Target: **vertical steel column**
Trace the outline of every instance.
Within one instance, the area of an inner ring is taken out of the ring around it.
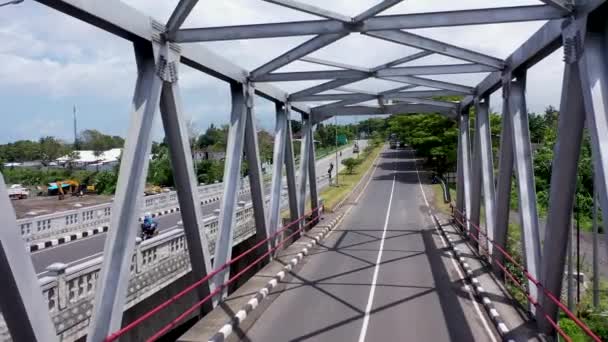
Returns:
[[[503,81],[503,104],[501,124],[501,134],[500,139],[498,177],[496,198],[495,221],[495,229],[494,240],[500,247],[506,247],[509,220],[512,181],[513,169],[513,149],[509,103],[509,92],[511,79],[509,74]],[[495,261],[500,263],[504,263],[504,255],[497,249],[495,249],[492,256]],[[498,267],[496,263],[493,263],[495,272],[502,275],[502,270]]]
[[[464,198],[464,178],[463,173],[462,150],[462,144],[461,133],[458,137],[457,148],[457,163],[456,186],[456,208],[458,212],[463,213],[465,209]],[[453,213],[458,217],[461,216],[457,213]]]
[[[281,103],[276,103],[276,117],[275,134],[273,152],[273,169],[270,193],[270,206],[268,222],[268,233],[270,237],[277,231],[279,226],[282,187],[282,172],[284,161],[286,147],[287,123],[287,115],[286,108]]]
[[[318,207],[318,196],[316,176],[316,157],[314,141],[314,132],[317,125],[313,125],[310,129],[310,134],[311,136],[308,156],[309,156],[308,166],[309,178],[310,196],[311,210]],[[312,214],[313,221],[317,222],[316,221],[319,216],[319,212],[315,210]]]
[[[159,101],[163,82],[157,74],[157,65],[158,51],[149,44],[135,43],[135,51],[138,71],[130,126],[123,153],[112,211],[110,229],[107,234],[103,258],[103,264],[97,286],[93,314],[87,340],[94,342],[101,341],[112,332],[119,329],[121,324],[130,272],[129,269],[136,236],[139,229],[138,217],[141,210],[141,204],[148,167],[152,141],[151,131],[155,114],[159,106]]]
[[[556,294],[561,293],[565,263],[571,231],[572,210],[575,198],[577,171],[585,119],[584,106],[581,91],[579,71],[576,64],[566,63],[564,71],[560,111],[558,122],[557,140],[554,149],[550,187],[549,207],[546,226],[550,228],[550,233],[545,232],[543,247],[545,257],[542,260],[540,282],[550,291]],[[556,320],[558,311],[557,306],[545,296],[540,296],[540,302],[546,314]],[[537,319],[543,331],[550,333],[554,328],[542,317],[543,313],[539,311]]]
[[[286,102],[285,107],[287,122],[285,141],[285,157],[284,155],[286,174],[286,181],[288,189],[288,199],[291,221],[297,220],[299,216],[299,209],[297,197],[296,176],[293,147],[293,139],[290,117],[290,104]]]
[[[605,5],[589,16],[586,34],[579,36],[584,36],[584,46],[581,51],[576,51],[581,57],[578,62],[587,123],[590,132],[594,165],[598,189],[600,207],[604,216],[608,215],[608,95],[608,25],[605,20],[608,10]],[[608,241],[608,234],[604,235]],[[582,27],[586,23],[580,23]]]
[[[303,114],[302,120],[303,118],[302,132],[303,134],[301,142],[300,157],[299,173],[298,178],[299,189],[298,206],[299,216],[305,215],[306,205],[306,195],[307,193],[306,188],[308,176],[309,152],[311,144],[311,118],[307,117],[305,118]]]
[[[466,216],[464,224],[465,224],[466,233],[469,233],[470,228],[468,220],[471,216],[472,199],[471,196],[471,155],[470,144],[469,111],[468,107],[460,112],[460,121],[459,125],[460,133],[459,137],[461,149],[461,156],[460,154],[462,169],[462,185],[464,200],[464,215]]]
[[[511,83],[509,100],[510,118],[512,125],[512,131],[517,182],[518,186],[519,210],[522,226],[522,243],[526,268],[531,275],[538,279],[540,271],[540,260],[541,256],[540,245],[540,237],[538,223],[535,187],[527,108],[525,97],[525,74],[517,76],[516,80]],[[530,293],[534,298],[538,298],[538,292],[536,286],[530,281],[529,286]],[[529,309],[534,312],[534,306]]]
[[[224,172],[224,189],[223,196],[221,200],[219,218],[219,226],[214,257],[214,270],[223,265],[231,259],[233,235],[234,231],[237,197],[241,175],[241,169],[245,131],[245,127],[247,123],[247,99],[248,95],[244,84],[236,83],[231,83],[232,110],[231,114]],[[229,269],[226,269],[216,275],[213,280],[213,284],[216,288],[222,286],[229,276]],[[222,293],[223,298],[226,294],[226,288]]]
[[[481,169],[481,156],[482,152],[480,144],[480,127],[479,112],[482,105],[479,98],[476,98],[474,102],[476,115],[475,118],[475,134],[473,138],[473,145],[471,148],[473,155],[471,167],[471,187],[470,214],[468,215],[471,225],[476,226],[470,232],[478,241],[480,236],[478,229],[480,228],[481,191],[481,176],[482,178]],[[473,246],[479,247],[476,240],[472,238],[471,242]]]
[[[490,240],[494,240],[495,232],[495,193],[494,172],[491,131],[489,116],[489,97],[486,97],[483,102],[478,104],[476,117],[477,129],[476,135],[479,135],[478,143],[481,167],[481,171],[483,183],[483,191],[485,215],[485,231]],[[490,254],[492,251],[492,243],[486,244]]]
[[[247,117],[245,131],[245,154],[247,159],[249,170],[250,192],[253,205],[256,230],[256,240],[259,242],[264,240],[269,236],[267,227],[263,175],[262,175],[257,132],[256,121],[254,109],[255,88],[250,84],[246,85],[247,99],[246,103],[247,107]],[[268,244],[265,244],[258,249],[257,253],[264,254],[268,249]]]
[[[0,220],[3,224],[0,234],[0,286],[3,295],[0,295],[0,308],[13,341],[58,341],[55,327],[51,319],[46,302],[42,295],[42,291],[28,250],[24,249],[24,242],[16,220],[15,212],[10,202],[3,177],[0,172]]]
[[[166,73],[161,76],[164,82],[160,102],[160,111],[166,137],[168,142],[173,173],[188,249],[194,279],[204,278],[211,269],[207,238],[202,225],[203,217],[194,169],[188,132],[183,115],[179,84],[177,78],[180,57],[178,47],[172,44],[166,44],[161,47],[162,51],[161,56],[165,56]],[[197,288],[199,299],[203,298],[209,294],[210,290],[208,283]],[[205,312],[212,310],[212,305],[209,301],[201,310]]]

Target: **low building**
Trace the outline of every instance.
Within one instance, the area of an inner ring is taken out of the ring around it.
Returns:
[[[58,158],[56,161],[59,165],[66,166],[71,163],[73,167],[84,168],[88,170],[109,170],[118,165],[122,151],[122,148],[115,148],[103,152],[96,156],[95,151],[89,150],[81,150],[72,152],[75,155],[68,155]]]
[[[217,151],[210,149],[202,149],[200,150],[195,150],[193,154],[193,159],[198,162],[198,161],[207,160],[221,160],[225,159],[226,155],[225,151]]]

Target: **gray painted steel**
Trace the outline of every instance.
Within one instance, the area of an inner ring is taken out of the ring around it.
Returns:
[[[122,154],[115,198],[112,209],[111,224],[113,229],[108,232],[106,245],[104,251],[104,263],[96,287],[103,290],[96,293],[92,323],[89,328],[88,341],[96,342],[101,341],[112,332],[120,328],[126,296],[132,254],[139,225],[135,212],[140,208],[149,161],[152,139],[151,131],[155,115],[158,109],[163,82],[156,73],[159,51],[148,43],[135,46],[135,50],[138,72],[133,101],[133,109],[129,131]]]
[[[293,148],[293,137],[291,125],[290,105],[286,103],[285,108],[287,116],[287,125],[285,147],[285,159],[286,181],[288,189],[288,196],[290,216],[292,222],[299,218],[298,193],[296,183],[296,176],[294,155]]]
[[[247,97],[246,108],[247,106],[247,116],[245,129],[244,144],[244,148],[249,170],[249,176],[251,196],[254,209],[254,217],[256,228],[256,240],[259,242],[265,240],[269,236],[266,218],[266,210],[264,188],[258,140],[258,135],[254,104],[254,87],[249,83],[246,87]],[[259,248],[258,253],[263,255],[268,249],[268,244],[265,244]]]
[[[399,58],[371,69],[374,72],[379,70],[388,68],[403,64],[412,61],[425,57],[426,57],[433,54],[432,52],[426,51],[421,51],[423,52],[414,53],[414,54]]]
[[[300,160],[298,180],[298,188],[299,192],[298,199],[298,217],[299,217],[305,214],[307,186],[309,167],[308,168],[309,160],[307,157],[310,153],[310,148],[312,144],[312,122],[311,118],[304,118],[303,116],[302,135],[300,153]],[[303,222],[301,220],[300,225],[301,226]]]
[[[262,0],[264,1],[275,4],[292,9],[306,13],[329,19],[333,19],[345,22],[349,22],[353,19],[344,15],[308,4],[300,2],[293,0]]]
[[[534,179],[528,117],[525,95],[525,75],[519,74],[517,79],[511,82],[509,92],[509,108],[512,132],[515,167],[518,188],[519,208],[522,230],[522,242],[525,265],[528,272],[538,280],[540,273],[540,261],[541,255],[536,196],[536,192]],[[533,282],[529,281],[529,291],[531,296],[538,299],[538,291]],[[530,311],[535,312],[534,306],[530,305]]]
[[[196,4],[197,4],[198,0],[180,0],[180,1],[172,13],[166,25],[167,31],[167,35],[169,39],[175,39],[175,33],[179,30],[186,19]]]
[[[481,176],[482,178],[481,168],[480,130],[480,121],[478,118],[480,112],[485,110],[480,108],[483,105],[479,99],[475,99],[475,126],[473,139],[471,147],[472,157],[470,175],[471,173],[471,191],[470,210],[468,214],[469,222],[473,227],[470,231],[470,234],[476,238],[471,240],[471,243],[476,246],[477,242],[475,239],[479,240],[480,235],[478,230],[475,227],[481,228],[480,223],[481,195]]]
[[[3,175],[0,172],[0,222],[3,222],[3,229],[0,229],[0,271],[2,275],[0,279],[0,287],[2,291],[0,298],[0,309],[9,330],[14,341],[58,341],[55,332],[55,327],[51,319],[45,300],[42,295],[31,258],[23,246],[23,241],[18,228],[14,209],[10,201]]]
[[[361,25],[352,25],[336,20],[323,20],[265,24],[242,25],[211,28],[204,28],[184,29],[177,32],[176,42],[194,42],[282,37],[304,35],[333,34],[346,34],[352,32],[362,32],[399,29],[415,29],[420,28],[471,25],[542,20],[561,18],[567,14],[560,10],[549,6],[539,5],[541,6],[524,6],[453,11],[396,15],[388,16],[379,16],[367,19]]]
[[[310,206],[311,210],[318,208],[319,204],[318,192],[316,178],[316,156],[314,140],[314,132],[317,125],[311,125],[311,134],[309,150],[308,157],[308,167],[310,200]],[[320,215],[319,211],[314,211],[312,214],[313,219],[317,219]],[[336,170],[338,170],[338,165],[336,165]]]
[[[585,120],[585,115],[578,66],[574,63],[565,66],[559,118],[558,123],[558,134],[553,156],[547,227],[551,227],[550,233],[545,232],[543,247],[544,256],[541,266],[541,281],[547,289],[553,293],[561,293],[563,280],[563,274],[571,229],[572,210],[576,191],[576,181],[578,164]],[[552,317],[557,317],[558,309],[556,305],[545,296],[540,296],[540,302],[545,312],[537,312],[537,316],[547,313]],[[545,320],[539,318],[540,325],[546,333],[553,329]]]
[[[183,112],[179,87],[177,80],[173,82],[164,82],[160,103],[160,110],[165,133],[169,146],[171,162],[184,230],[186,237],[192,270],[195,279],[203,278],[211,269],[211,263],[207,239],[203,227],[203,216],[192,159],[190,141]],[[209,286],[206,284],[198,287],[198,296],[202,299],[210,293]],[[178,62],[180,57],[178,53],[169,51],[170,62]],[[210,304],[201,309],[205,311],[212,309]]]
[[[498,180],[497,181],[495,231],[494,240],[500,247],[506,247],[509,222],[511,191],[514,162],[513,157],[513,148],[511,128],[511,120],[505,119],[510,117],[509,104],[509,96],[510,80],[508,76],[503,85],[503,102],[501,126],[499,153]],[[493,250],[493,258],[496,262],[503,263],[505,259],[503,254],[497,249]],[[503,271],[494,263],[494,270],[499,274]]]
[[[232,108],[229,130],[224,171],[224,195],[221,200],[219,218],[219,224],[214,257],[214,270],[227,262],[231,259],[233,235],[234,231],[237,200],[237,194],[241,178],[241,169],[244,144],[245,129],[247,122],[247,101],[252,99],[248,93],[245,85],[233,83],[231,86]],[[226,269],[216,275],[213,280],[213,284],[216,289],[229,279],[229,269]],[[222,298],[226,295],[227,289],[222,290]]]
[[[474,92],[474,88],[453,83],[414,76],[399,76],[395,77],[385,77],[382,79],[403,83],[414,85],[434,88],[453,91],[458,92],[462,94],[470,94]]]
[[[459,159],[461,159],[462,174],[463,187],[462,185],[464,204],[464,209],[463,213],[465,214],[467,219],[471,217],[472,203],[471,164],[472,166],[471,157],[470,132],[470,127],[468,107],[461,110],[459,124],[459,128],[460,132],[459,137],[460,154]],[[467,234],[470,230],[470,228],[468,220],[464,221]]]
[[[268,233],[270,237],[276,232],[280,224],[279,220],[280,216],[280,207],[282,187],[282,172],[285,159],[287,124],[287,113],[285,107],[279,104],[276,104],[276,118],[275,133],[273,151],[273,169],[270,193],[270,207],[268,215]]]
[[[505,66],[504,61],[497,58],[493,57],[452,45],[428,38],[408,32],[395,30],[393,31],[378,31],[366,33],[366,35],[424,50],[459,59],[488,66],[500,70]]]
[[[494,170],[492,145],[490,125],[489,114],[489,98],[485,98],[484,101],[479,103],[477,107],[476,119],[477,127],[476,133],[479,137],[477,140],[479,144],[475,154],[479,154],[480,162],[481,174],[483,182],[483,192],[485,215],[485,231],[490,240],[494,240],[495,232],[495,216],[496,212],[495,199],[495,193]],[[489,242],[486,247],[492,252],[492,246]]]
[[[376,15],[389,8],[398,4],[404,0],[384,0],[379,3],[363,12],[353,18],[353,22],[360,22]]]

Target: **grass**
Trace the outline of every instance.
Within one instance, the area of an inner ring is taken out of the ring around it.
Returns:
[[[361,158],[365,160],[355,167],[352,174],[347,173],[345,169],[339,173],[339,186],[331,186],[325,189],[320,193],[320,197],[324,199],[325,209],[332,212],[336,205],[350,194],[350,193],[359,182],[363,176],[372,166],[374,161],[382,149],[382,146],[378,146],[373,148],[369,154],[362,153]]]

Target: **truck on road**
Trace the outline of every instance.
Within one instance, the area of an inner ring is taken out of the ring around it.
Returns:
[[[16,200],[25,199],[29,197],[30,193],[29,189],[28,189],[24,187],[20,184],[12,184],[8,189],[9,198],[13,200]]]

